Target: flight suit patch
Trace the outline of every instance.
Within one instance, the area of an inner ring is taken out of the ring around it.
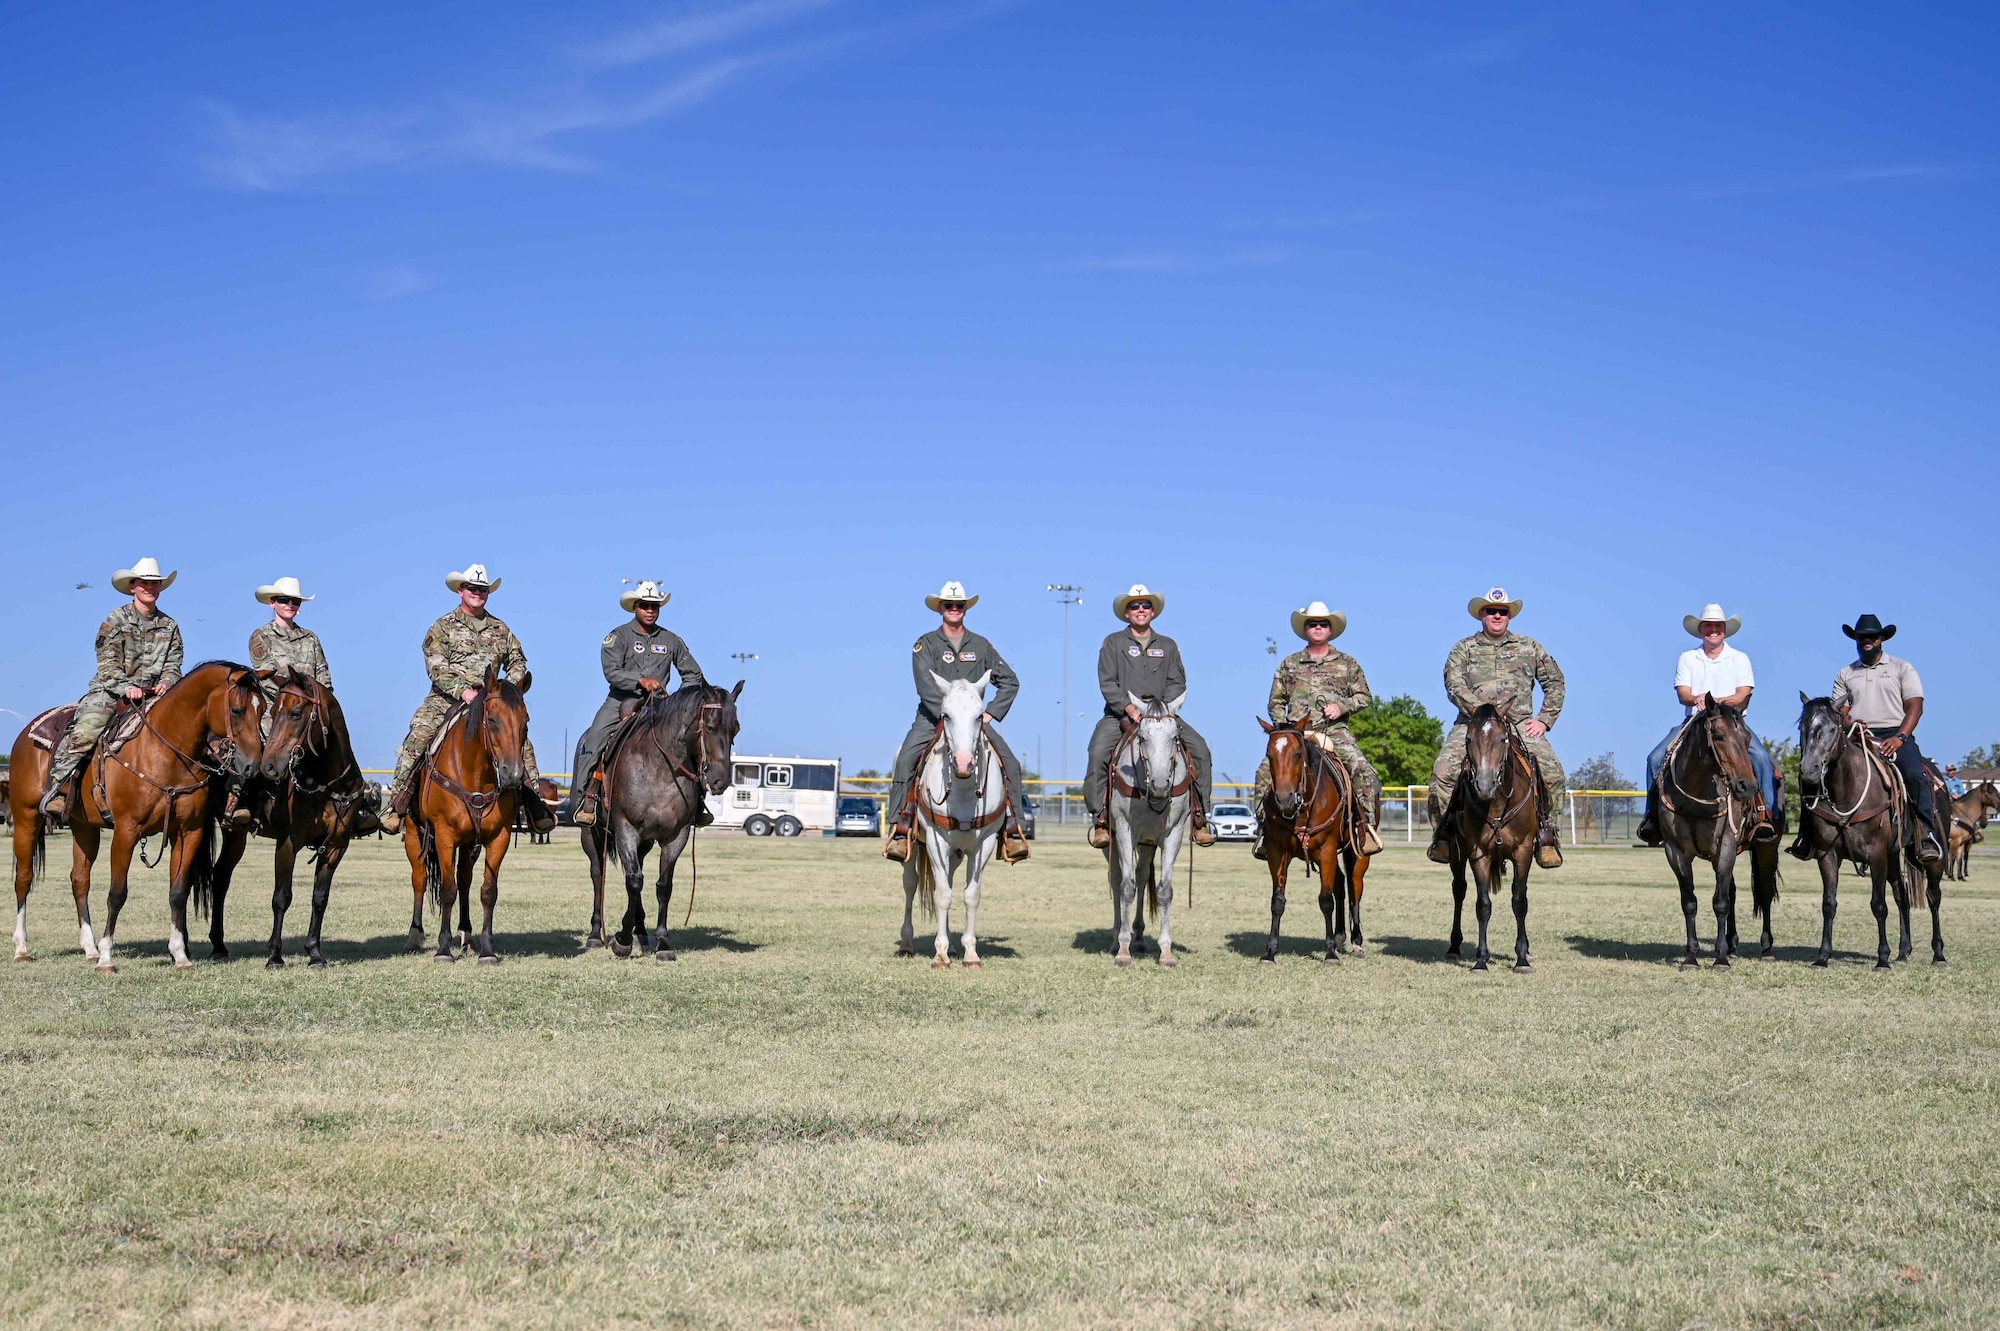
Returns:
[[[957,658],[951,650],[945,650],[941,656],[941,660],[945,663],[949,664],[955,662]]]
[[[635,642],[633,646],[633,652],[636,654],[643,654],[646,650],[646,644],[639,642]]]
[[[1150,657],[1164,657],[1165,654],[1164,649],[1154,648],[1147,650],[1146,655]]]
[[[961,661],[968,662],[975,660],[975,654],[971,651],[962,649],[959,653],[959,658]]]
[[[611,645],[616,636],[615,632],[606,635],[602,640],[602,645]]]
[[[665,645],[653,645],[650,650],[654,653],[659,654],[671,654],[671,649]]]
[[[1141,649],[1136,646],[1131,646],[1127,648],[1128,656],[1136,658],[1141,655]]]

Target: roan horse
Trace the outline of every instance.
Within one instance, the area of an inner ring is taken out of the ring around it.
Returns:
[[[932,970],[950,968],[948,926],[953,874],[961,864],[965,867],[965,920],[961,938],[964,966],[975,970],[983,965],[977,949],[977,915],[984,872],[999,846],[1007,795],[1001,758],[986,738],[982,717],[990,671],[975,681],[944,679],[932,672],[942,691],[938,737],[927,751],[914,776],[918,849],[904,864],[905,913],[899,940],[898,955],[915,955],[912,909],[921,895],[926,919],[936,921]]]
[[[1534,862],[1541,790],[1538,768],[1515,734],[1509,713],[1491,703],[1477,707],[1468,722],[1465,762],[1444,820],[1450,846],[1454,916],[1447,956],[1462,956],[1462,913],[1466,890],[1465,871],[1469,862],[1477,888],[1475,910],[1480,933],[1473,971],[1486,971],[1490,961],[1488,936],[1493,887],[1502,865],[1511,865],[1512,904],[1517,923],[1515,972],[1532,973],[1526,921],[1528,910],[1528,874]]]
[[[1323,961],[1338,964],[1350,940],[1357,957],[1365,947],[1358,913],[1369,856],[1359,853],[1356,804],[1351,779],[1340,761],[1294,724],[1274,725],[1260,717],[1259,722],[1266,733],[1271,789],[1260,815],[1272,884],[1271,929],[1263,962],[1274,963],[1279,953],[1281,920],[1286,907],[1286,883],[1290,861],[1297,857],[1320,876],[1319,902],[1326,924],[1327,949]]]
[[[1891,968],[1886,926],[1888,893],[1892,882],[1900,920],[1899,962],[1912,955],[1911,902],[1920,881],[1925,881],[1933,926],[1933,963],[1947,965],[1939,921],[1943,864],[1927,870],[1905,862],[1904,845],[1913,815],[1898,769],[1876,751],[1869,731],[1836,708],[1829,698],[1808,698],[1802,691],[1800,716],[1801,836],[1820,869],[1823,887],[1821,948],[1813,966],[1824,968],[1830,963],[1841,860],[1849,860],[1871,877],[1871,907],[1878,924],[1877,970]]]
[[[404,834],[415,896],[408,951],[423,948],[423,909],[427,898],[439,906],[441,918],[435,962],[455,962],[452,914],[454,900],[458,907],[458,942],[476,947],[480,965],[499,965],[492,938],[493,913],[498,894],[498,875],[507,850],[525,769],[524,750],[529,715],[523,697],[531,681],[524,677],[520,687],[499,678],[497,666],[489,665],[476,695],[449,713],[428,755],[418,764]],[[484,851],[484,877],[480,892],[484,922],[478,935],[472,935],[469,906],[474,860]]]
[[[1982,784],[1951,800],[1951,822],[1945,876],[1965,882],[1969,871],[1970,846],[1983,840],[1983,830],[1993,812],[2000,812],[2000,791],[1990,784]]]
[[[586,948],[605,946],[604,899],[608,855],[614,849],[623,872],[627,906],[619,932],[609,941],[614,956],[627,957],[646,942],[646,913],[643,898],[646,855],[658,845],[656,960],[664,962],[678,959],[670,938],[669,915],[676,864],[693,833],[707,793],[719,795],[729,787],[732,746],[740,728],[735,705],[744,685],[740,680],[733,690],[694,684],[672,693],[650,693],[607,747],[601,814],[594,824],[581,828],[581,843],[589,865],[594,900]],[[588,773],[577,773],[573,785],[579,790]]]
[[[68,821],[73,841],[72,885],[83,953],[102,972],[115,972],[113,942],[117,921],[128,896],[131,861],[142,838],[161,834],[169,847],[170,952],[177,968],[187,968],[187,903],[192,895],[198,910],[206,908],[211,881],[213,778],[223,774],[272,776],[283,770],[297,735],[277,727],[267,742],[260,733],[262,697],[250,669],[226,662],[207,662],[192,669],[145,711],[137,732],[115,753],[108,756],[102,743],[79,772],[80,797],[72,802]],[[33,743],[30,724],[15,741],[10,758],[17,908],[15,960],[29,959],[25,925],[26,898],[45,857],[46,830],[38,807],[51,755]],[[111,876],[103,934],[93,940],[88,894],[107,809],[112,823]]]
[[[261,814],[261,832],[275,841],[272,922],[266,965],[269,969],[283,968],[283,925],[293,898],[292,880],[296,859],[302,850],[315,850],[310,922],[304,942],[309,967],[325,967],[321,935],[333,877],[353,836],[370,834],[380,826],[373,790],[358,767],[341,708],[332,690],[322,687],[308,672],[290,672],[271,708],[274,728],[283,724],[300,734],[286,775],[279,780]],[[233,872],[246,848],[249,829],[225,824],[214,868],[211,913],[211,943],[214,956],[228,956],[224,940],[225,902]]]
[[[1180,740],[1177,714],[1186,694],[1165,703],[1127,695],[1141,713],[1136,728],[1121,738],[1110,759],[1107,795],[1113,843],[1106,850],[1114,911],[1115,964],[1131,965],[1133,943],[1143,938],[1144,908],[1138,895],[1141,878],[1159,919],[1159,965],[1176,966],[1170,930],[1173,867],[1190,825],[1193,766]]]
[[[1672,741],[1658,777],[1660,826],[1666,857],[1679,886],[1686,933],[1686,950],[1681,969],[1694,969],[1699,963],[1696,923],[1698,908],[1693,872],[1695,858],[1710,860],[1714,866],[1715,888],[1712,905],[1717,924],[1714,966],[1727,968],[1738,947],[1735,866],[1738,855],[1747,848],[1751,862],[1754,910],[1763,919],[1760,958],[1774,960],[1770,912],[1777,898],[1779,845],[1775,837],[1760,843],[1748,842],[1758,791],[1750,757],[1748,728],[1740,709],[1718,702],[1710,693]]]

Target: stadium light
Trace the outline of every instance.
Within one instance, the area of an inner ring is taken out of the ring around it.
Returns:
[[[1084,589],[1080,584],[1047,584],[1045,590],[1057,593],[1063,612],[1062,681],[1062,780],[1064,784],[1064,794],[1059,814],[1059,822],[1066,824],[1068,807],[1067,786],[1070,782],[1068,765],[1069,753],[1069,609],[1083,603],[1081,594]]]

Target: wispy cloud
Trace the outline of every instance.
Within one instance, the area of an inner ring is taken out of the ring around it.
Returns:
[[[398,110],[281,116],[255,114],[218,101],[205,104],[210,143],[198,162],[213,182],[248,191],[287,191],[366,171],[461,163],[556,171],[589,171],[597,166],[573,141],[586,135],[634,128],[678,115],[707,102],[751,73],[884,37],[913,36],[990,14],[1008,6],[995,0],[925,5],[913,14],[871,27],[808,31],[804,23],[843,0],[746,0],[734,5],[682,12],[645,27],[568,49],[568,59],[589,71],[578,83],[575,68],[526,95],[439,97]],[[618,74],[616,86],[602,86],[615,72],[662,64],[651,85],[633,90],[631,74]]]
[[[402,299],[432,289],[439,282],[435,276],[407,265],[397,265],[370,272],[364,276],[361,286],[361,293],[366,300],[383,301]]]

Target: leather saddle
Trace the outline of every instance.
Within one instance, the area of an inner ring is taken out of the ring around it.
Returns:
[[[107,755],[116,754],[141,728],[145,716],[159,700],[149,696],[143,703],[135,704],[121,700],[109,724],[97,741],[96,748]],[[46,752],[52,752],[74,723],[77,707],[74,703],[48,709],[38,715],[29,723],[28,733],[35,746]]]

